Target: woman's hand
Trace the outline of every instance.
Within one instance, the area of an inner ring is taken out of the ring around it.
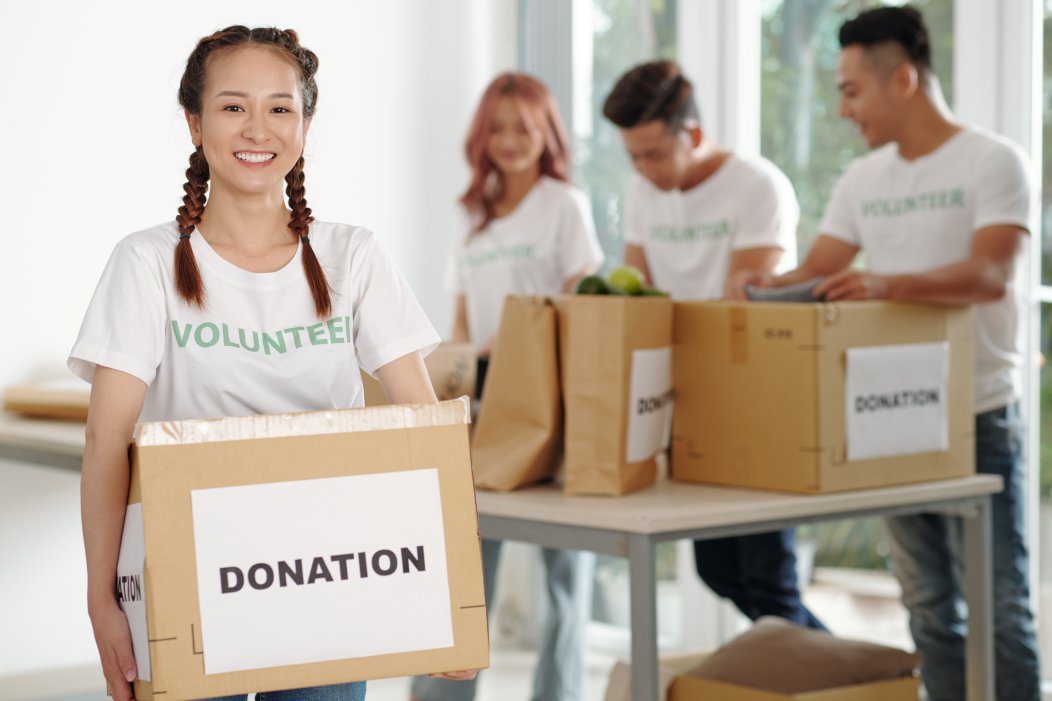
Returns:
[[[457,681],[465,681],[474,679],[477,676],[478,670],[470,670],[466,671],[462,671],[438,673],[433,673],[428,676],[441,679]]]
[[[115,602],[91,613],[91,620],[104,674],[110,688],[114,701],[130,701],[134,697],[130,683],[137,678],[137,669],[132,646],[130,629],[126,617]]]

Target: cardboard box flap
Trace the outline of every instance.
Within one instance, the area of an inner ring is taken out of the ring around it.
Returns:
[[[245,440],[263,437],[272,438],[306,435],[332,434],[360,431],[442,426],[470,423],[470,400],[467,396],[434,404],[378,406],[363,408],[196,420],[137,423],[134,434],[134,442],[140,447],[146,447]]]

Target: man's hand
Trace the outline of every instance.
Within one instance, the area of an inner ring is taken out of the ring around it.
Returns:
[[[775,274],[759,272],[754,270],[742,270],[731,275],[726,284],[724,293],[725,299],[736,301],[744,301],[748,299],[745,290],[747,286],[762,287],[771,287],[776,279]]]
[[[819,285],[814,290],[814,297],[830,302],[841,301],[888,299],[890,295],[889,283],[887,277],[859,270],[849,268],[829,276]]]

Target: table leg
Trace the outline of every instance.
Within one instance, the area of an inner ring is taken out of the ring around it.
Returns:
[[[646,535],[631,535],[628,539],[628,553],[630,576],[632,701],[659,701],[659,673],[658,669],[655,543]]]
[[[963,545],[965,592],[968,609],[968,633],[966,643],[966,659],[967,701],[988,701],[994,698],[995,667],[993,649],[993,568],[990,496],[977,500],[974,512],[963,517]]]

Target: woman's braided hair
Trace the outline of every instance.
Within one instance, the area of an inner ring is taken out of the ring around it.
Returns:
[[[318,58],[312,51],[300,45],[296,32],[290,29],[262,28],[251,29],[237,25],[228,27],[200,40],[188,60],[179,88],[179,104],[190,113],[198,116],[201,112],[201,101],[209,58],[218,51],[248,44],[274,48],[299,69],[304,118],[309,119],[314,115],[318,92],[315,76],[318,66]],[[178,292],[189,304],[205,307],[205,291],[189,239],[190,235],[199,223],[206,204],[209,176],[209,166],[202,150],[199,146],[191,155],[184,186],[183,205],[178,209],[177,220],[180,237],[175,256],[175,275]],[[330,292],[323,270],[311,246],[308,234],[313,217],[305,196],[304,160],[302,155],[286,176],[286,193],[292,214],[288,226],[291,232],[302,241],[303,264],[319,318],[326,318],[331,312]]]

